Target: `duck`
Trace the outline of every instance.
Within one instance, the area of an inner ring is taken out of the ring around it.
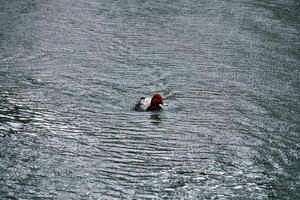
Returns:
[[[149,98],[141,97],[137,104],[135,105],[135,109],[138,111],[145,111],[143,112],[150,111],[161,111],[164,109],[160,106],[164,104],[163,101],[163,97],[158,93],[155,94],[151,97],[153,98]]]

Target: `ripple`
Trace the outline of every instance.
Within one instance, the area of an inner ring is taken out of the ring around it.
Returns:
[[[15,199],[33,199],[37,198],[58,199],[223,199],[265,199],[270,198],[281,199],[297,197],[299,148],[298,123],[299,113],[297,109],[299,72],[298,68],[296,19],[292,17],[296,7],[292,1],[281,3],[214,2],[132,2],[125,4],[121,1],[107,2],[90,1],[39,2],[23,2],[3,3],[0,12],[3,19],[0,23],[0,84],[0,173],[4,175],[0,180],[0,197]],[[132,108],[140,96],[150,96],[157,92],[164,95],[167,105],[162,113],[135,112]]]

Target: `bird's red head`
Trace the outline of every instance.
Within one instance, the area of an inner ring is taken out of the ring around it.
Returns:
[[[152,107],[156,107],[160,105],[161,104],[163,104],[163,97],[159,94],[158,93],[154,95],[151,100],[150,106]]]

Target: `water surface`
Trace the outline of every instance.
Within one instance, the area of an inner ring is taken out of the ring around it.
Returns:
[[[293,0],[281,1],[227,1],[223,0],[205,1],[119,1],[97,0],[11,1],[0,0],[0,189],[0,199],[225,199],[299,199],[300,184],[299,95],[299,45],[299,3]],[[150,96],[157,92],[163,95],[168,105],[162,113],[147,113],[134,111],[133,106],[141,96]]]

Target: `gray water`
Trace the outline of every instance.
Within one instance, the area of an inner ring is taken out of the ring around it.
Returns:
[[[299,135],[300,57],[299,50],[300,2],[295,0],[256,0],[171,1],[71,0],[38,1],[34,0],[0,0],[0,199],[300,199],[300,139]],[[165,96],[165,111],[160,113],[136,112],[133,108],[140,96],[150,96],[157,92]]]

